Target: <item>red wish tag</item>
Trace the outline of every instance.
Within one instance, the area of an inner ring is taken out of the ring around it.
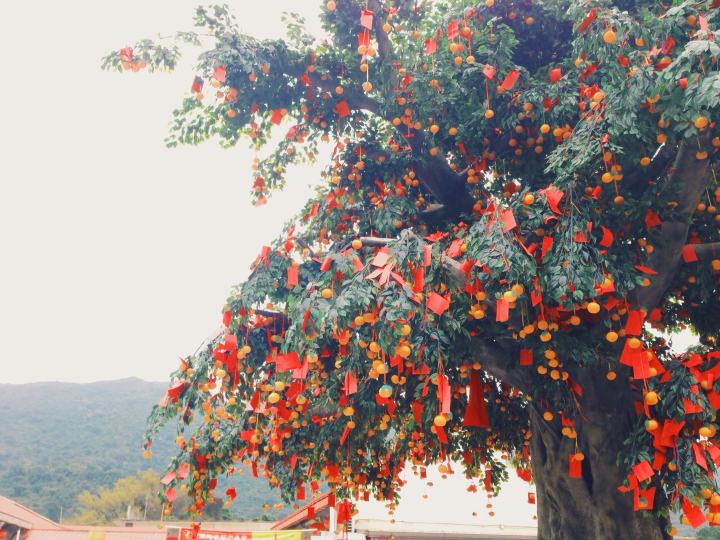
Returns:
[[[442,314],[449,306],[449,302],[443,297],[437,293],[433,292],[427,302],[427,307],[438,315],[442,315]]]

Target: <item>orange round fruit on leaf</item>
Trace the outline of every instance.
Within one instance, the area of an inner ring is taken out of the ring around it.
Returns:
[[[615,380],[616,376],[616,373],[611,371],[609,372],[608,372],[607,376],[606,376],[608,380]]]
[[[628,339],[628,346],[631,348],[635,349],[639,348],[642,344],[642,342],[638,339],[634,337]]]
[[[584,460],[585,455],[581,452],[577,452],[574,456],[574,459],[578,461],[580,461]]]
[[[485,2],[487,7],[492,7],[494,4],[494,0],[486,0],[486,2]]]
[[[433,133],[437,133],[439,130],[439,126],[434,124],[430,127],[430,131]]]
[[[543,417],[546,421],[550,421],[553,419],[553,415],[551,412],[547,411],[546,411],[543,416]]]
[[[469,63],[474,63],[475,61],[475,60],[474,56],[470,55],[466,58],[466,62]]]
[[[336,3],[332,0],[330,0],[327,5],[327,7],[330,11],[334,11],[336,8]]]
[[[698,432],[700,436],[706,437],[706,438],[711,436],[712,432],[708,427],[704,426],[700,428]]]
[[[328,298],[332,297],[332,290],[328,288],[324,288],[321,293],[322,297],[327,299]]]
[[[250,74],[248,77],[251,82],[253,82],[257,79],[257,75],[254,74]]]
[[[616,38],[616,35],[614,31],[608,30],[603,34],[603,38],[604,42],[609,44],[610,43],[614,42]]]
[[[658,396],[656,392],[652,391],[650,391],[645,394],[645,402],[649,405],[653,405],[657,404],[658,400]]]
[[[449,135],[453,136],[457,134],[457,129],[453,127],[449,129]]]
[[[705,116],[701,116],[696,119],[694,123],[695,127],[699,129],[703,129],[708,124],[708,120]]]
[[[708,155],[707,152],[703,151],[699,151],[696,153],[696,157],[699,161],[700,160],[706,159]]]
[[[203,94],[198,92],[195,97],[196,97],[197,100],[201,100],[205,97],[204,96]]]
[[[364,91],[368,92],[372,90],[372,84],[369,82],[365,82],[362,86]]]
[[[454,59],[454,63],[457,65],[460,65],[462,62],[462,58],[459,56],[458,56]]]
[[[618,335],[616,332],[612,331],[611,331],[606,334],[606,338],[610,343],[617,341],[618,337]]]
[[[523,200],[523,204],[527,206],[531,205],[534,201],[535,199],[533,195],[529,193],[528,193],[524,196]]]
[[[534,21],[535,20],[531,17],[527,17],[526,19],[525,17],[525,23],[529,25],[532,25]]]
[[[447,421],[446,417],[442,415],[437,415],[434,419],[434,425],[443,427],[442,426],[446,425]]]
[[[590,313],[595,314],[599,312],[600,310],[600,305],[597,303],[593,301],[593,302],[588,303],[587,309]]]
[[[490,110],[486,110],[484,114],[487,119],[489,119],[493,117],[494,115],[494,111]]]
[[[640,160],[640,164],[643,166],[646,166],[650,164],[650,158],[648,157],[644,157]]]
[[[540,127],[540,131],[543,133],[547,133],[550,131],[550,127],[548,124],[544,124]]]
[[[390,24],[386,23],[383,26],[383,31],[387,32],[386,33],[391,31],[392,27]]]
[[[620,205],[624,203],[624,199],[622,196],[618,196],[614,198],[614,202],[616,205]]]

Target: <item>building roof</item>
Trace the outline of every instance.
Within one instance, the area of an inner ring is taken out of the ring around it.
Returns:
[[[328,492],[323,495],[318,497],[285,518],[274,524],[271,530],[285,530],[295,528],[300,528],[297,526],[304,522],[312,519],[316,519],[317,514],[326,509],[335,506],[335,496],[333,492]]]
[[[5,497],[0,496],[0,520],[17,525],[24,529],[29,528],[35,528],[39,527],[50,530],[57,529],[62,529],[62,526]],[[14,522],[18,520],[24,522],[23,524]],[[15,520],[7,519],[4,517],[15,518]],[[31,527],[26,526],[29,523]]]
[[[155,527],[99,527],[64,525],[58,524],[7,498],[0,496],[0,521],[14,525],[22,530],[22,540],[166,540],[166,530]]]
[[[62,529],[38,529],[34,528],[28,531],[22,540],[165,540],[167,533],[165,529],[142,527],[99,527],[77,526],[63,526]]]

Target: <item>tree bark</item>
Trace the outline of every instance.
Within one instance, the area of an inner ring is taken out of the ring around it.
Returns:
[[[615,463],[624,441],[634,428],[637,418],[633,403],[632,391],[628,382],[629,369],[621,365],[614,382],[606,379],[607,369],[571,369],[571,377],[582,387],[582,395],[577,398],[583,416],[576,419],[574,427],[578,438],[572,439],[563,435],[560,415],[553,411],[554,419],[548,422],[543,417],[545,410],[542,404],[533,402],[531,408],[531,424],[532,434],[530,446],[533,474],[537,489],[538,540],[567,540],[582,539],[605,540],[666,540],[670,538],[664,531],[667,520],[643,517],[642,511],[634,511],[634,495],[632,491],[624,493],[618,490],[626,476]],[[576,452],[575,443],[584,455],[581,478],[569,478],[569,455]]]

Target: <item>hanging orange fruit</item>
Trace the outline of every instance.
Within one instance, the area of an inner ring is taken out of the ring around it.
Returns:
[[[610,43],[614,42],[616,38],[616,33],[611,30],[607,30],[603,35],[603,39],[605,43]]]

